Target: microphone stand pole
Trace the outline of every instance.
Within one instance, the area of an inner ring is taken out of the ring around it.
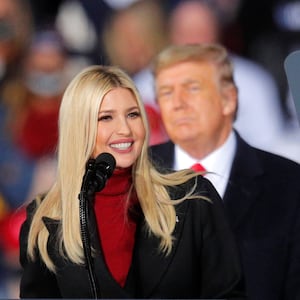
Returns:
[[[94,168],[95,160],[90,159],[87,164],[86,171],[85,176],[84,174],[81,190],[78,196],[79,200],[79,209],[80,225],[81,235],[84,253],[86,261],[86,266],[88,273],[91,290],[94,299],[97,299],[97,292],[95,276],[93,270],[93,263],[92,259],[90,241],[90,237],[88,225],[88,212],[89,204],[93,199],[95,192],[91,183],[90,185],[91,178],[94,173]]]

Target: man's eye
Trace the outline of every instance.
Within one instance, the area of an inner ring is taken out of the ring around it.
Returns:
[[[159,91],[158,97],[166,97],[171,95],[172,91],[170,90],[165,90],[160,92]]]
[[[100,116],[98,119],[98,121],[107,121],[112,119],[113,118],[109,115],[103,115],[105,116]]]
[[[135,118],[140,116],[140,112],[139,111],[135,111],[128,114],[129,119],[130,118]]]
[[[200,86],[198,85],[190,85],[189,87],[188,85],[188,89],[187,87],[188,91],[192,92],[195,91],[199,91],[200,90]]]

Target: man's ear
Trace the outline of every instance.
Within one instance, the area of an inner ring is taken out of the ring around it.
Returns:
[[[223,100],[223,111],[225,115],[235,115],[237,111],[238,102],[237,101],[238,93],[237,88],[233,85],[229,85],[222,88]]]

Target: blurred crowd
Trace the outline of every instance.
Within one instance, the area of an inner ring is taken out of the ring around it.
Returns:
[[[242,137],[252,145],[300,162],[300,137],[299,122],[292,95],[289,89],[284,68],[284,60],[288,54],[300,48],[300,36],[299,1],[277,0],[195,0],[191,1],[177,0],[55,0],[49,1],[27,0],[0,0],[0,235],[0,298],[18,298],[19,267],[18,262],[18,236],[20,224],[24,218],[24,205],[37,194],[47,191],[54,179],[56,162],[57,124],[59,105],[65,86],[78,71],[89,64],[114,64],[122,67],[135,81],[146,106],[151,129],[150,144],[157,144],[168,139],[161,121],[153,90],[153,80],[151,72],[151,61],[158,52],[170,43],[180,44],[187,43],[218,42],[226,46],[230,51],[235,68],[235,78],[239,92],[239,108],[235,124]]]

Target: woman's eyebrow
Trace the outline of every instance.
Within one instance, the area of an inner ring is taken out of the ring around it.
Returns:
[[[105,110],[101,110],[100,109],[99,114],[104,113],[112,113],[116,111],[115,109],[103,109]],[[137,105],[135,106],[133,106],[126,109],[126,111],[130,111],[135,109],[139,109],[139,106]]]

